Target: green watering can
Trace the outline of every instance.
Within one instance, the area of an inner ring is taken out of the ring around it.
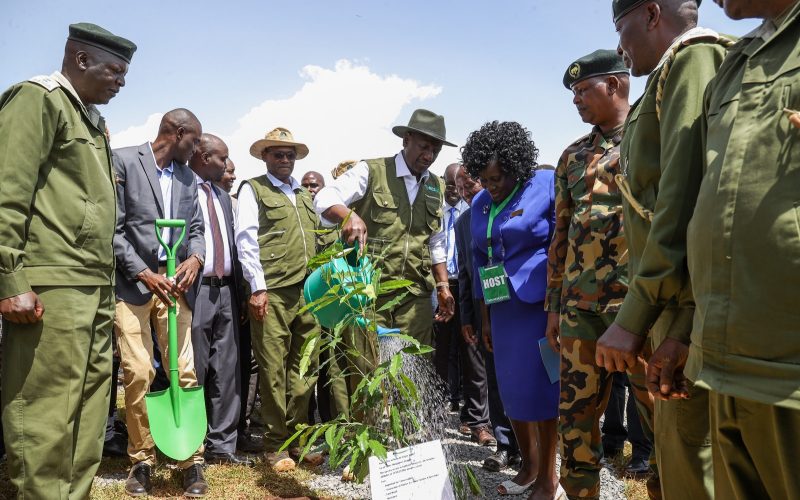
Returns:
[[[352,250],[330,261],[319,267],[309,275],[304,284],[304,297],[307,304],[320,299],[332,288],[339,285],[336,295],[341,299],[351,292],[355,283],[371,284],[373,268],[369,258],[365,256],[358,257],[358,243],[357,240]],[[336,300],[323,307],[311,311],[321,326],[331,330],[342,320],[356,311],[360,311],[371,303],[371,299],[362,294],[354,294],[346,301]],[[378,337],[389,334],[400,333],[399,329],[376,326]],[[357,316],[356,323],[363,327],[367,326],[368,320],[362,316]]]
[[[176,306],[174,304],[168,307],[168,320],[169,388],[165,390],[146,394],[145,399],[151,434],[156,445],[164,454],[178,461],[185,460],[196,452],[205,439],[207,428],[207,420],[203,387],[179,388],[177,326]],[[167,277],[172,278],[175,274],[175,253],[185,235],[186,225],[185,220],[157,219],[155,223],[157,239],[165,250],[167,258]],[[181,234],[172,248],[162,239],[161,228],[181,228]]]

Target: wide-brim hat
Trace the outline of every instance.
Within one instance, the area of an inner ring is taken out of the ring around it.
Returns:
[[[308,147],[304,144],[295,141],[293,135],[288,129],[281,127],[277,127],[266,134],[264,139],[260,139],[254,142],[250,147],[250,154],[257,159],[262,160],[262,153],[266,148],[273,147],[294,147],[297,155],[297,159],[303,159],[308,155],[309,151]]]
[[[407,126],[403,126],[399,125],[392,128],[392,132],[399,137],[404,137],[405,133],[411,131],[419,133],[433,138],[440,141],[446,146],[456,147],[456,145],[446,140],[446,133],[444,117],[425,109],[417,109],[412,113]]]

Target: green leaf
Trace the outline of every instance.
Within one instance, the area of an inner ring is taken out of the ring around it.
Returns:
[[[359,448],[363,454],[366,454],[369,447],[368,440],[369,442],[369,434],[367,426],[361,426],[363,427],[356,435],[356,441]]]
[[[382,460],[385,460],[387,455],[387,450],[380,442],[376,440],[370,439],[368,443],[369,447],[372,451],[373,455],[377,457]]]
[[[331,425],[325,432],[325,441],[329,449],[333,449],[336,443],[335,437],[336,437],[336,425]]]
[[[402,443],[404,440],[404,434],[402,426],[402,423],[399,411],[397,407],[393,405],[390,411],[390,424],[394,438],[396,439],[398,443]]]
[[[385,295],[395,290],[407,288],[415,283],[409,280],[400,279],[395,280],[390,280],[380,283],[378,289],[378,295]]]
[[[371,283],[365,286],[363,290],[364,295],[365,295],[371,299],[374,300],[378,297],[376,297],[375,289],[374,285]]]
[[[386,334],[385,337],[391,337],[399,339],[407,342],[413,346],[418,347],[422,344],[418,340],[406,334],[396,333]]]
[[[470,466],[465,466],[465,469],[470,489],[473,494],[478,496],[482,496],[482,491],[480,485],[476,476],[474,472]]]
[[[409,377],[402,373],[400,373],[399,376],[405,387],[409,393],[413,401],[418,401],[418,393],[416,385]]]
[[[377,310],[377,312],[381,312],[396,307],[410,292],[404,292],[399,295],[386,303]]]
[[[299,365],[299,375],[301,378],[305,377],[311,362],[312,358],[316,351],[316,346],[320,338],[320,333],[316,332],[307,338],[301,349],[302,355]]]
[[[434,348],[426,345],[422,345],[418,346],[407,346],[400,351],[406,354],[418,356],[419,355],[423,355],[434,351]]]
[[[285,441],[278,451],[282,451],[288,448],[300,435],[304,433],[309,426],[305,424],[298,424],[298,429],[290,438]]]
[[[402,366],[402,354],[398,353],[393,355],[390,362],[389,369],[389,373],[393,376],[391,377],[396,377],[399,371]]]

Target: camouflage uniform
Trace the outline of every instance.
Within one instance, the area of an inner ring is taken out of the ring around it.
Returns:
[[[619,148],[623,127],[619,126],[605,138],[598,127],[568,147],[561,156],[555,175],[556,225],[548,260],[548,287],[545,307],[548,311],[561,313],[561,389],[559,427],[561,438],[561,483],[570,498],[598,498],[600,491],[600,461],[603,455],[599,421],[605,410],[611,389],[611,374],[595,364],[595,349],[597,340],[614,320],[627,292],[627,244],[623,233],[621,197],[613,178],[619,171]],[[628,373],[647,436],[652,440],[653,401],[648,394],[644,382],[645,364],[641,360]]]

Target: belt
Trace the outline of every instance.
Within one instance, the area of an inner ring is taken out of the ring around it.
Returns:
[[[234,282],[232,276],[227,276],[220,278],[213,276],[208,277],[203,277],[200,284],[213,287],[220,287],[232,285]]]

